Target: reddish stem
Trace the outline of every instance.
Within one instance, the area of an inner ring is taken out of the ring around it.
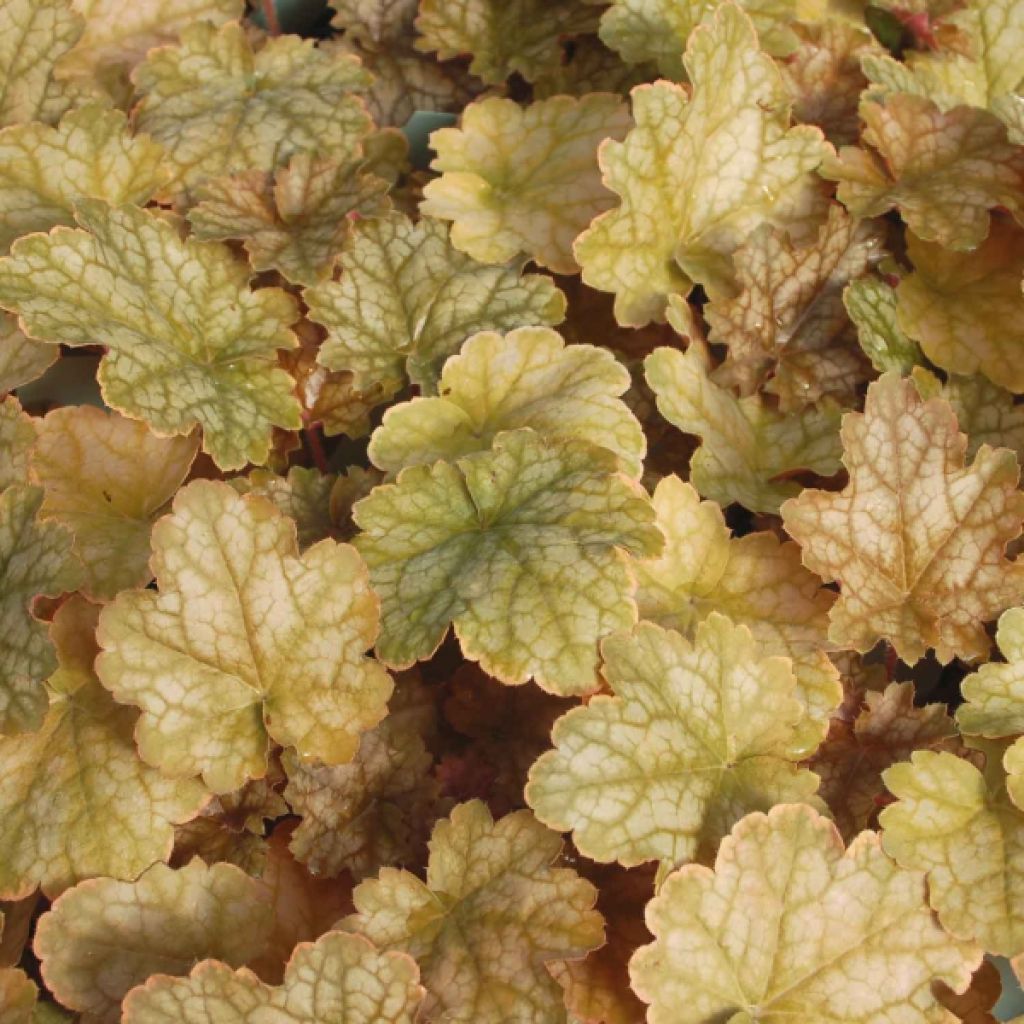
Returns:
[[[267,31],[270,36],[275,37],[281,35],[281,28],[277,13],[275,0],[261,0],[261,8],[263,13]]]
[[[886,659],[885,664],[887,677],[890,682],[894,680],[899,661],[897,653],[894,647],[890,645],[886,653]]]
[[[324,448],[319,425],[315,423],[307,423],[303,432],[309,448],[314,464],[321,473],[325,474],[329,472],[328,460]]]

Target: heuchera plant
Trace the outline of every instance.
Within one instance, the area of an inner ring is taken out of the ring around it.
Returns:
[[[330,0],[0,0],[0,1024],[985,1024],[1024,961],[1024,402],[1024,0]],[[408,144],[425,114],[441,121],[422,160]]]

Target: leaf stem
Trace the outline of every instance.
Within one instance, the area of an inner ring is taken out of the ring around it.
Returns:
[[[260,5],[263,13],[267,31],[270,36],[275,37],[281,35],[281,27],[276,8],[275,0],[261,0]]]
[[[325,474],[329,473],[329,466],[321,435],[319,424],[308,422],[303,429],[303,433],[309,448],[314,464],[321,473]]]

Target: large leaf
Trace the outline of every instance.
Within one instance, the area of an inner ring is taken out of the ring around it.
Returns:
[[[409,957],[393,952],[379,953],[362,937],[332,931],[314,943],[299,945],[290,959],[281,985],[272,989],[246,968],[235,972],[223,963],[208,960],[196,966],[186,978],[176,979],[158,975],[131,991],[125,1001],[122,1024],[248,1024],[258,1019],[286,1021],[290,1024],[324,1024],[327,1020],[341,1024],[413,1024],[423,997],[416,967]]]
[[[1019,534],[1024,513],[1024,496],[1017,491],[1019,469],[1013,452],[982,446],[970,467],[965,464],[966,440],[948,403],[937,397],[923,402],[913,383],[888,372],[869,388],[864,413],[850,413],[843,420],[842,437],[849,484],[838,494],[808,489],[781,507],[786,529],[801,544],[805,564],[824,578],[841,583],[841,595],[831,612],[830,638],[838,644],[867,652],[880,638],[890,641],[901,658],[912,665],[931,647],[943,664],[955,656],[972,659],[986,656],[990,645],[982,624],[1024,596],[1024,567],[1005,558],[1006,545]]]
[[[547,276],[521,274],[517,266],[483,266],[450,245],[446,227],[426,217],[417,224],[397,212],[386,219],[359,221],[346,243],[340,257],[341,279],[305,290],[311,318],[329,330],[318,358],[328,369],[352,371],[357,386],[365,391],[379,384],[387,396],[399,390],[408,378],[428,393],[435,390],[442,364],[474,333],[487,330],[508,330],[524,326],[557,324],[565,317],[565,299]]]
[[[599,144],[608,139],[622,140],[631,124],[627,107],[617,95],[595,92],[579,99],[558,95],[523,107],[504,98],[489,98],[470,105],[463,111],[461,128],[443,128],[431,135],[431,145],[438,155],[431,165],[442,177],[425,185],[422,213],[453,221],[451,240],[457,248],[484,262],[504,262],[524,253],[538,263],[560,273],[574,273],[579,269],[572,253],[572,242],[596,215],[612,207],[615,197],[602,185],[597,156]]]
[[[720,846],[714,869],[687,865],[668,877],[647,910],[647,921],[657,940],[637,953],[631,963],[632,984],[649,1007],[648,1024],[753,1024],[788,1024],[795,1019],[815,1024],[838,1021],[860,1024],[939,1024],[950,1019],[931,986],[937,979],[962,992],[981,958],[979,949],[952,937],[942,930],[928,906],[923,875],[900,869],[883,854],[877,833],[864,832],[846,850],[835,827],[810,807],[790,805],[744,818]]]
[[[528,426],[544,437],[580,438],[618,453],[631,475],[639,476],[646,444],[640,424],[619,397],[630,387],[630,374],[608,350],[589,345],[566,346],[557,332],[543,328],[520,328],[504,336],[492,331],[471,336],[459,354],[448,360],[442,372],[436,397],[420,397],[390,408],[370,441],[369,457],[380,468],[393,472],[408,465],[453,459],[489,448],[499,432]]]
[[[693,87],[692,95],[684,87],[663,81],[632,90],[635,127],[622,143],[606,142],[600,153],[606,184],[621,197],[621,206],[600,216],[577,241],[575,250],[586,284],[615,293],[618,322],[635,326],[663,317],[668,295],[688,291],[692,282],[719,287],[731,276],[729,256],[746,236],[765,220],[790,230],[802,240],[813,232],[820,197],[811,174],[826,152],[819,129],[807,126],[790,127],[788,94],[775,63],[759,49],[753,24],[735,3],[726,3],[691,35],[685,62]]]
[[[192,780],[170,780],[140,760],[132,737],[138,714],[116,703],[96,679],[92,667],[96,652],[94,631],[98,608],[74,597],[57,611],[52,629],[60,666],[49,680],[50,706],[40,729],[32,734],[0,739],[0,892],[6,900],[28,896],[39,884],[50,898],[83,879],[99,875],[133,879],[155,862],[169,858],[173,841],[173,824],[195,816],[209,794]]]
[[[561,1024],[566,1020],[561,991],[545,967],[549,961],[580,957],[603,942],[602,916],[593,909],[597,891],[571,869],[552,866],[562,848],[559,836],[539,824],[528,811],[515,812],[495,822],[481,801],[459,805],[434,828],[425,883],[409,872],[384,867],[378,878],[362,882],[353,893],[358,913],[347,920],[346,926],[367,936],[380,947],[408,952],[418,962],[427,994],[423,1012],[427,1017],[457,1024],[501,1024],[511,1019],[520,1024]]]
[[[97,877],[67,890],[38,922],[34,946],[48,988],[65,1006],[88,1013],[90,1020],[110,1024],[120,1021],[120,1002],[128,991],[154,974],[185,975],[200,960],[213,957],[238,967],[260,953],[267,942],[272,923],[269,905],[263,900],[259,882],[232,865],[218,864],[208,867],[197,858],[179,871],[157,863],[132,883]]]
[[[221,244],[181,239],[174,225],[152,213],[131,207],[111,207],[99,200],[83,200],[75,206],[81,229],[59,228],[49,234],[24,237],[0,264],[0,303],[20,313],[24,327],[32,336],[73,346],[107,345],[98,376],[107,403],[127,415],[145,420],[160,434],[188,434],[198,423],[204,427],[204,447],[224,470],[267,459],[272,425],[295,429],[301,424],[291,377],[276,367],[276,350],[294,347],[297,341],[288,327],[298,316],[294,300],[280,289],[249,290],[247,269]],[[196,277],[204,281],[201,290],[192,286]]]
[[[750,630],[713,611],[696,629],[693,644],[679,634],[645,622],[630,635],[618,634],[603,641],[604,673],[614,696],[598,696],[558,720],[552,734],[554,750],[541,757],[532,769],[525,797],[542,822],[559,831],[572,830],[577,849],[597,861],[617,860],[628,867],[653,858],[675,864],[712,858],[721,840],[744,814],[780,803],[812,800],[818,778],[794,765],[795,729],[804,709],[795,696],[796,679],[786,658],[761,658]]]
[[[143,756],[173,776],[201,775],[214,791],[225,792],[265,773],[269,740],[296,747],[301,757],[343,764],[356,754],[360,733],[382,719],[393,684],[383,668],[363,654],[376,638],[379,604],[369,589],[366,568],[352,547],[326,539],[298,555],[294,525],[264,498],[241,495],[223,483],[197,480],[177,493],[172,512],[153,528],[153,568],[160,591],[124,591],[102,614],[98,637],[103,651],[96,666],[101,679],[120,701],[137,705],[144,711],[136,733]]]
[[[640,487],[618,472],[614,454],[581,441],[546,441],[530,429],[500,434],[490,451],[473,454],[455,462],[403,469],[396,483],[379,488],[355,506],[354,517],[362,532],[354,542],[369,564],[374,588],[381,597],[383,621],[378,653],[387,663],[400,668],[434,653],[453,622],[465,655],[502,680],[518,684],[532,677],[552,693],[582,693],[597,687],[598,639],[617,629],[631,627],[636,615],[624,550],[653,556],[661,549],[661,536],[653,524],[654,512]]]
[[[135,112],[137,125],[167,147],[178,183],[189,188],[208,178],[240,170],[272,171],[300,151],[317,151],[321,156],[351,158],[371,127],[369,116],[355,92],[370,82],[357,59],[344,54],[331,54],[314,48],[313,42],[290,35],[270,39],[255,53],[242,28],[233,22],[218,28],[207,22],[197,22],[181,30],[181,45],[156,48],[134,71],[133,80],[141,101]]]
[[[154,435],[145,425],[89,406],[68,406],[54,410],[39,422],[38,440],[32,458],[33,473],[46,492],[41,512],[67,525],[75,535],[74,551],[85,567],[84,593],[105,600],[112,599],[121,589],[147,584],[152,577],[148,566],[151,528],[187,475],[198,448],[197,438],[162,438]]]

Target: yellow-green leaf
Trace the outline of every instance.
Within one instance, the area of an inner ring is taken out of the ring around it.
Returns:
[[[561,38],[586,32],[596,27],[597,13],[587,0],[421,0],[416,26],[420,34],[415,46],[422,51],[434,51],[443,60],[468,54],[472,56],[470,71],[490,84],[500,84],[515,71],[530,82],[561,60]]]
[[[306,289],[303,296],[310,308],[310,317],[329,331],[318,358],[328,369],[353,371],[356,385],[364,391],[381,384],[386,395],[395,393],[408,378],[428,392],[434,390],[443,363],[471,334],[487,330],[508,330],[523,326],[559,324],[565,316],[566,300],[546,275],[522,275],[518,266],[484,266],[456,250],[450,243],[445,226],[426,217],[416,224],[397,212],[389,217],[358,222],[349,237],[340,257],[341,280]]]
[[[351,158],[371,128],[370,118],[355,92],[365,87],[370,79],[355,57],[317,50],[312,42],[290,34],[270,39],[255,53],[242,28],[234,22],[218,28],[207,22],[196,22],[180,31],[181,45],[156,48],[134,71],[132,78],[141,101],[135,111],[137,126],[167,147],[179,186],[191,187],[206,179],[241,170],[272,171],[300,151],[317,151],[322,157]]]
[[[244,477],[236,477],[226,481],[240,494],[254,493],[270,501],[286,516],[294,521],[300,550],[316,542],[338,534],[340,525],[332,507],[334,491],[344,483],[344,478],[321,474],[318,470],[299,466],[290,466],[286,476],[279,476],[266,469],[256,469]]]
[[[200,202],[188,213],[196,237],[215,240],[242,239],[255,271],[278,270],[292,283],[310,285],[329,276],[354,216],[374,216],[384,212],[388,182],[365,171],[361,154],[344,161],[298,153],[275,174],[254,170],[207,181],[195,191]]]
[[[500,434],[490,451],[476,453],[457,461],[403,469],[395,483],[378,488],[355,506],[354,517],[362,532],[354,542],[369,564],[374,588],[381,597],[383,622],[378,654],[389,664],[401,668],[433,654],[453,622],[465,655],[507,683],[521,683],[533,676],[544,689],[563,694],[588,692],[597,686],[598,640],[613,631],[634,625],[636,612],[624,551],[655,556],[663,545],[651,505],[640,487],[618,472],[614,454],[581,441],[550,441],[526,429]]]
[[[637,600],[640,617],[678,631],[692,640],[697,626],[715,611],[750,629],[761,654],[790,658],[797,683],[794,695],[804,704],[805,714],[795,727],[795,752],[804,757],[820,740],[843,694],[837,671],[828,657],[828,612],[835,598],[815,575],[802,566],[798,545],[780,542],[775,534],[766,531],[731,539],[721,509],[712,501],[701,501],[694,487],[671,474],[658,483],[653,498],[658,526],[666,538],[665,552],[657,559],[634,561],[633,568],[638,581]]]
[[[11,485],[28,483],[30,458],[37,439],[37,421],[23,412],[22,408],[17,398],[9,395],[0,402],[0,492]]]
[[[961,687],[964,702],[956,711],[957,724],[964,733],[994,738],[1024,735],[1024,607],[1007,610],[1000,618],[996,638],[1000,650],[1006,663],[991,662],[980,667],[977,671],[963,680]]]
[[[580,438],[618,453],[630,475],[639,476],[646,445],[641,425],[620,397],[631,385],[629,372],[608,350],[585,344],[566,346],[558,333],[550,329],[523,327],[504,335],[493,332],[476,333],[444,366],[436,397],[420,397],[389,408],[371,440],[368,453],[375,465],[390,471],[439,459],[453,460],[476,451],[487,451],[499,432],[528,426],[545,438]]]
[[[197,480],[177,493],[172,513],[154,526],[152,566],[160,591],[125,591],[102,613],[98,636],[102,652],[96,667],[102,681],[120,702],[136,704],[143,711],[136,734],[143,757],[172,776],[202,775],[212,790],[223,793],[265,773],[269,740],[296,747],[300,756],[344,764],[356,754],[360,734],[382,719],[393,684],[383,668],[363,654],[377,636],[379,603],[369,589],[366,567],[353,548],[327,539],[298,555],[294,525],[264,498],[240,495],[223,483]]]
[[[0,894],[5,899],[20,899],[40,885],[50,899],[82,879],[100,875],[132,879],[155,862],[168,859],[174,841],[173,825],[195,815],[209,795],[192,780],[169,780],[139,759],[133,736],[137,713],[116,703],[95,678],[92,666],[96,653],[94,630],[99,609],[76,597],[62,605],[56,614],[52,630],[59,661],[58,671],[49,679],[50,705],[40,729],[34,733],[0,739],[0,816],[5,824],[0,834]]]
[[[424,187],[421,213],[452,221],[451,244],[482,262],[501,263],[523,254],[559,273],[573,274],[579,269],[572,251],[573,241],[595,216],[613,206],[614,197],[602,184],[598,161],[598,146],[608,139],[622,140],[631,124],[626,104],[615,94],[597,93],[578,98],[558,95],[523,107],[508,99],[493,97],[472,104],[464,110],[460,128],[441,128],[430,137],[437,156],[430,167],[443,173]]]
[[[208,961],[198,964],[187,977],[176,979],[158,975],[130,992],[124,1003],[123,1024],[247,1024],[259,1018],[298,1024],[414,1024],[423,995],[416,966],[408,956],[392,952],[379,952],[361,936],[330,932],[313,943],[299,944],[290,960],[280,987],[265,986],[249,969],[234,971],[223,963]]]
[[[249,289],[247,268],[219,243],[182,240],[173,224],[155,214],[129,206],[111,207],[98,200],[83,200],[75,206],[81,229],[58,228],[49,234],[24,237],[0,264],[0,303],[20,313],[22,324],[32,336],[73,346],[104,344],[107,348],[98,376],[107,403],[128,416],[145,420],[157,433],[183,435],[202,424],[204,448],[223,469],[266,460],[272,425],[295,429],[301,425],[291,377],[276,367],[276,350],[294,347],[297,341],[288,327],[297,317],[295,301],[280,288]],[[197,278],[204,282],[201,290],[192,285]]]
[[[32,615],[32,602],[39,596],[55,597],[78,586],[82,577],[81,568],[71,555],[72,535],[64,526],[39,518],[39,510],[44,497],[42,489],[21,484],[10,486],[0,494],[0,664],[0,733],[10,734],[35,731],[41,726],[47,707],[46,694],[41,684],[57,667],[57,660],[45,626]]]
[[[272,923],[270,908],[263,900],[259,882],[232,865],[218,864],[209,867],[197,858],[179,871],[157,863],[133,882],[101,878],[87,880],[66,891],[38,921],[34,946],[48,988],[66,1006],[86,1013],[98,1024],[116,1024],[120,1019],[120,1003],[128,991],[154,974],[184,976],[198,961],[212,957],[238,967],[259,954],[267,942]]]
[[[790,414],[768,405],[759,394],[738,399],[730,389],[718,385],[710,376],[711,368],[709,350],[697,339],[692,339],[686,352],[660,347],[644,361],[646,380],[655,393],[660,413],[681,431],[699,436],[703,440],[690,461],[690,479],[699,492],[725,506],[735,501],[756,512],[777,512],[782,502],[802,491],[800,485],[787,477],[805,469],[827,477],[839,470],[841,451],[839,428],[842,410],[831,398]]]
[[[1024,951],[1024,919],[1019,912],[1024,895],[1024,813],[1010,802],[998,758],[984,773],[973,764],[948,752],[916,751],[908,761],[890,767],[882,777],[897,801],[879,814],[885,851],[904,867],[928,872],[930,899],[944,927],[957,937],[974,941],[988,951],[1012,957]]]
[[[889,641],[902,659],[912,665],[932,647],[943,664],[955,656],[973,660],[986,656],[990,645],[983,624],[1024,596],[1024,567],[1005,559],[1005,546],[1019,534],[1024,513],[1024,496],[1017,491],[1019,469],[1013,452],[981,446],[971,466],[965,464],[966,440],[948,403],[939,397],[924,401],[912,382],[889,372],[869,387],[864,412],[847,414],[842,427],[844,462],[851,480],[840,493],[808,489],[781,507],[786,529],[801,545],[805,564],[825,579],[841,583],[841,595],[831,612],[830,639],[864,653],[882,638]]]
[[[905,333],[919,343],[926,356],[937,366],[956,375],[982,373],[995,384],[1017,393],[1024,392],[1024,370],[1019,355],[1024,347],[1024,295],[1020,286],[1024,268],[1024,229],[1005,218],[995,218],[988,238],[973,252],[956,252],[918,238],[913,232],[907,232],[907,253],[915,269],[897,286],[898,322]]]
[[[46,491],[41,513],[67,525],[75,535],[74,551],[86,569],[83,593],[109,601],[122,589],[146,584],[152,577],[148,566],[151,527],[182,483],[194,459],[198,445],[197,438],[160,438],[143,424],[89,406],[68,406],[52,411],[39,422],[38,439],[32,458],[33,475]]]
[[[790,231],[798,243],[813,236],[823,201],[811,174],[826,152],[820,131],[810,126],[790,127],[789,97],[777,67],[759,48],[752,22],[735,3],[726,3],[691,35],[685,62],[694,90],[665,81],[635,88],[632,94],[636,126],[622,142],[605,142],[600,157],[606,185],[622,198],[619,207],[601,215],[577,241],[575,251],[587,285],[616,294],[616,318],[623,324],[638,326],[663,317],[668,295],[687,292],[694,281],[717,288],[731,279],[730,255],[747,235],[765,220]]]
[[[1024,150],[1009,143],[1005,126],[988,111],[960,106],[945,113],[927,98],[898,92],[883,98],[867,96],[860,105],[860,115],[865,124],[861,139],[870,149],[845,146],[825,160],[821,174],[839,183],[837,195],[855,217],[875,217],[897,207],[910,229],[923,239],[961,252],[976,248],[988,235],[991,208],[1002,207],[1024,221]]]
[[[862,275],[879,249],[883,231],[872,222],[855,222],[834,205],[814,244],[795,248],[788,236],[764,224],[734,254],[739,291],[731,296],[713,300],[705,306],[704,315],[710,327],[709,341],[727,345],[729,354],[716,375],[720,383],[737,384],[744,396],[762,391],[778,395],[783,409],[797,409],[828,394],[849,402],[856,400],[858,382],[866,376],[863,356],[853,341],[853,329],[841,299],[847,283]]]
[[[552,866],[561,852],[561,838],[538,823],[529,811],[518,811],[495,822],[483,802],[460,804],[434,828],[425,883],[407,871],[384,867],[378,878],[364,881],[353,892],[357,913],[345,921],[346,927],[364,935],[381,947],[409,953],[418,962],[427,993],[424,1016],[457,1024],[565,1024],[561,990],[545,967],[550,961],[580,957],[603,942],[602,916],[593,909],[597,891],[571,869]]]
[[[0,126],[19,124],[32,121],[55,122],[73,102],[68,86],[54,76],[56,63],[75,45],[84,30],[83,19],[73,10],[70,0],[0,0]]]
[[[883,854],[877,834],[865,831],[846,850],[834,826],[810,807],[789,805],[744,818],[719,848],[714,870],[691,864],[670,875],[648,908],[647,921],[657,941],[639,950],[629,965],[634,988],[649,1006],[648,1024],[788,1024],[795,1020],[817,1024],[840,1021],[862,1024],[937,1024],[951,1020],[932,988],[936,979],[962,992],[981,959],[980,950],[943,932],[928,906],[923,875],[900,869]]]
[[[40,377],[58,358],[60,353],[59,346],[40,342],[27,338],[18,325],[17,317],[0,309],[0,392],[9,392]]]
[[[923,360],[918,345],[905,335],[898,322],[896,289],[880,278],[868,275],[850,283],[843,293],[843,301],[848,314],[856,327],[860,346],[876,370],[882,373],[893,370],[902,375],[907,374]]]
[[[761,656],[750,631],[714,611],[696,629],[693,644],[678,633],[644,622],[630,635],[618,633],[602,642],[603,672],[614,696],[595,696],[585,707],[574,709],[556,723],[552,736],[554,750],[542,756],[531,770],[525,798],[542,822],[559,831],[572,830],[577,850],[601,862],[616,860],[629,867],[650,859],[675,863],[711,859],[721,840],[744,814],[780,803],[812,801],[819,779],[794,765],[795,731],[804,709],[795,696],[796,681],[787,658]]]
[[[111,204],[128,203],[144,205],[167,179],[165,150],[146,136],[131,137],[127,131],[127,119],[121,112],[90,105],[67,113],[56,128],[37,123],[20,124],[0,131],[0,252],[6,252],[17,237],[33,232],[46,231],[59,224],[74,224],[73,203],[85,197],[108,200]]]

